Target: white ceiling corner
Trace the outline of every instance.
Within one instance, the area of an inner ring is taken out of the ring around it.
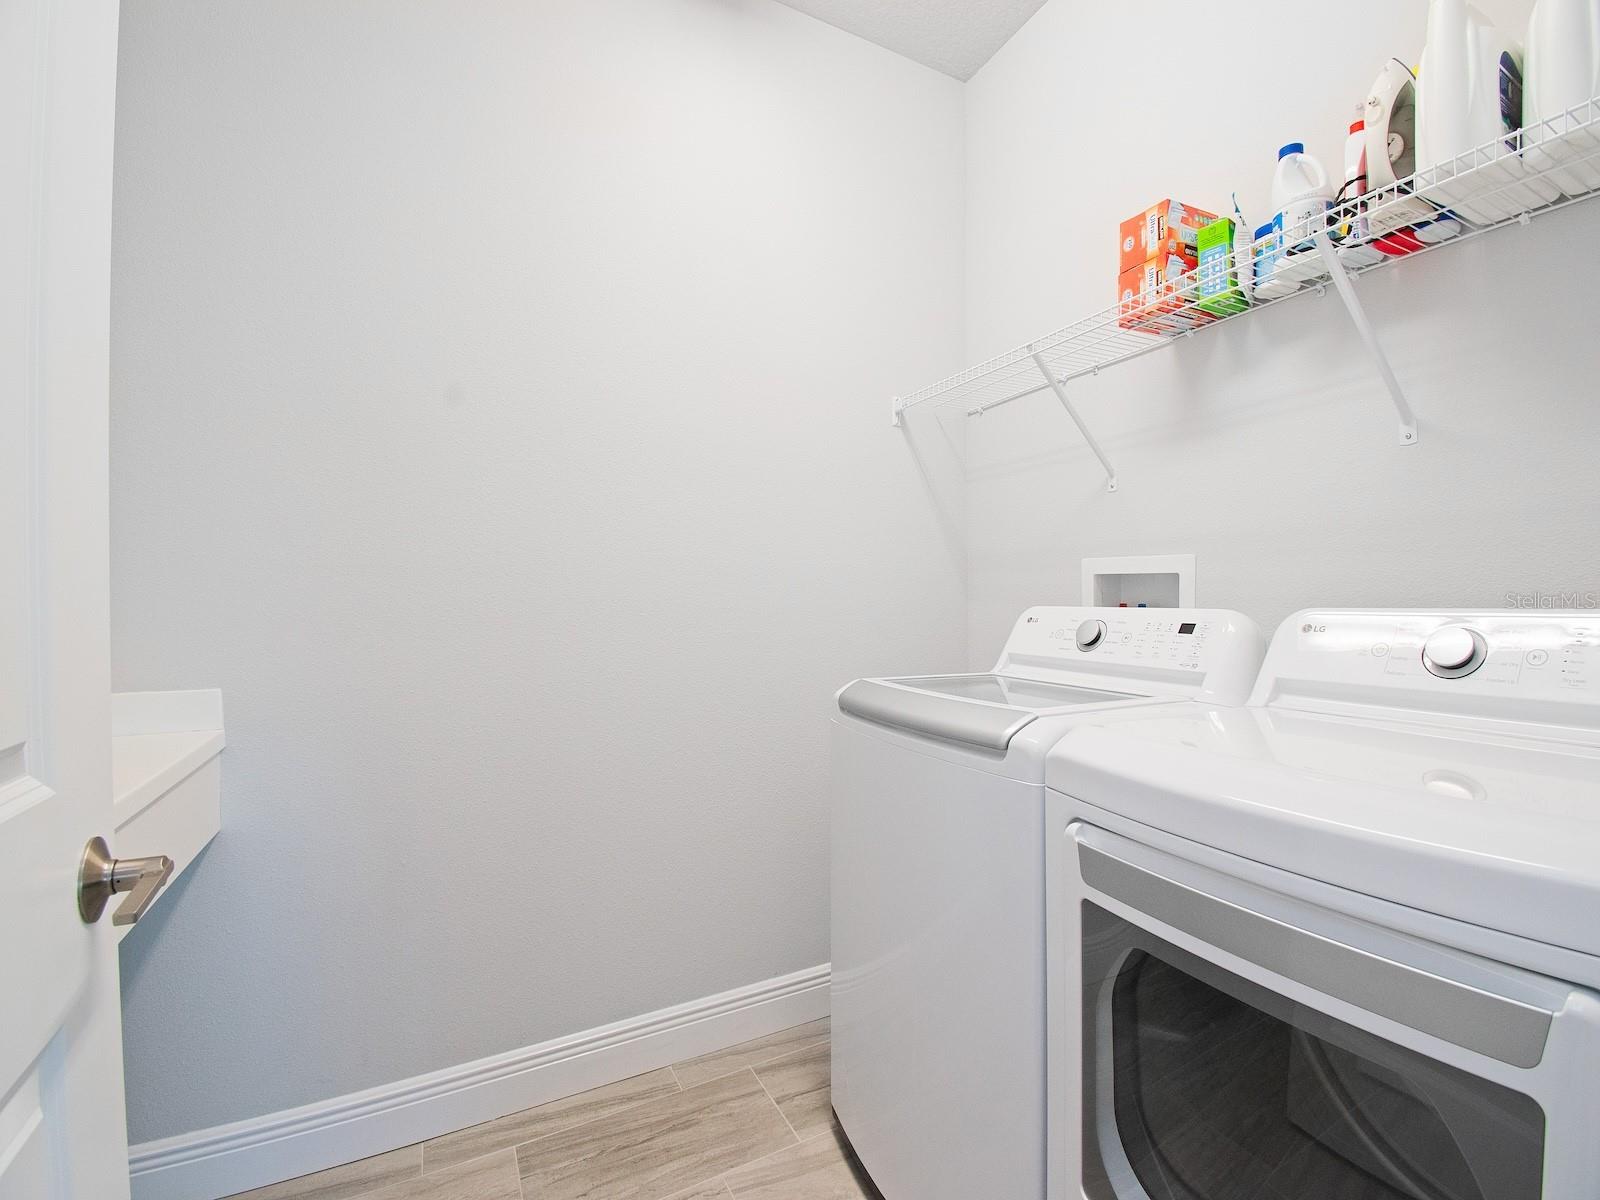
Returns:
[[[1042,6],[1045,0],[779,0],[790,7],[965,82],[972,77]]]

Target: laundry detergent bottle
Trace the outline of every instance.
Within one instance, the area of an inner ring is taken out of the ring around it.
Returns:
[[[1600,188],[1600,136],[1592,129],[1576,129],[1600,119],[1600,104],[1589,103],[1600,94],[1600,0],[1537,0],[1530,21],[1524,79],[1524,118],[1527,163],[1535,170],[1549,173],[1550,180],[1572,197]]]
[[[1419,190],[1477,224],[1491,224],[1560,198],[1558,189],[1547,180],[1531,177],[1521,158],[1518,132],[1522,123],[1523,78],[1520,48],[1466,0],[1430,0],[1426,42],[1417,84],[1418,172],[1427,173]]]
[[[1288,254],[1311,249],[1313,236],[1326,226],[1327,214],[1332,205],[1334,196],[1327,173],[1317,159],[1306,153],[1303,143],[1296,142],[1281,147],[1272,186],[1272,203],[1281,220],[1281,228]]]

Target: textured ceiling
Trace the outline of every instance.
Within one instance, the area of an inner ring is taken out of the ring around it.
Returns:
[[[780,0],[789,6],[958,79],[967,80],[1041,7],[1045,0]]]

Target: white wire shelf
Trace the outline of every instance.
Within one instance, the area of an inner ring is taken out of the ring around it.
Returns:
[[[1333,286],[1338,291],[1376,362],[1401,419],[1400,443],[1411,446],[1417,439],[1415,420],[1350,283],[1353,277],[1584,201],[1600,195],[1600,96],[1574,108],[1390,186],[1338,205],[1312,222],[1284,231],[1284,245],[1299,248],[1285,256],[1271,278],[1276,296],[1255,296],[1247,308],[1221,313],[1200,308],[1198,294],[1199,268],[1131,301],[1121,302],[891,402],[895,425],[909,408],[963,406],[971,417],[1045,390],[1054,391],[1105,468],[1110,490],[1116,490],[1114,470],[1067,397],[1064,385],[1151,353],[1216,326]]]

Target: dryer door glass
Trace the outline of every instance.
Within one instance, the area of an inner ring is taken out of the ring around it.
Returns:
[[[1085,1193],[1094,1200],[1284,1200],[1541,1200],[1545,1121],[1538,1103],[1524,1095],[1317,1013],[1186,952],[1090,903],[1084,903]]]

